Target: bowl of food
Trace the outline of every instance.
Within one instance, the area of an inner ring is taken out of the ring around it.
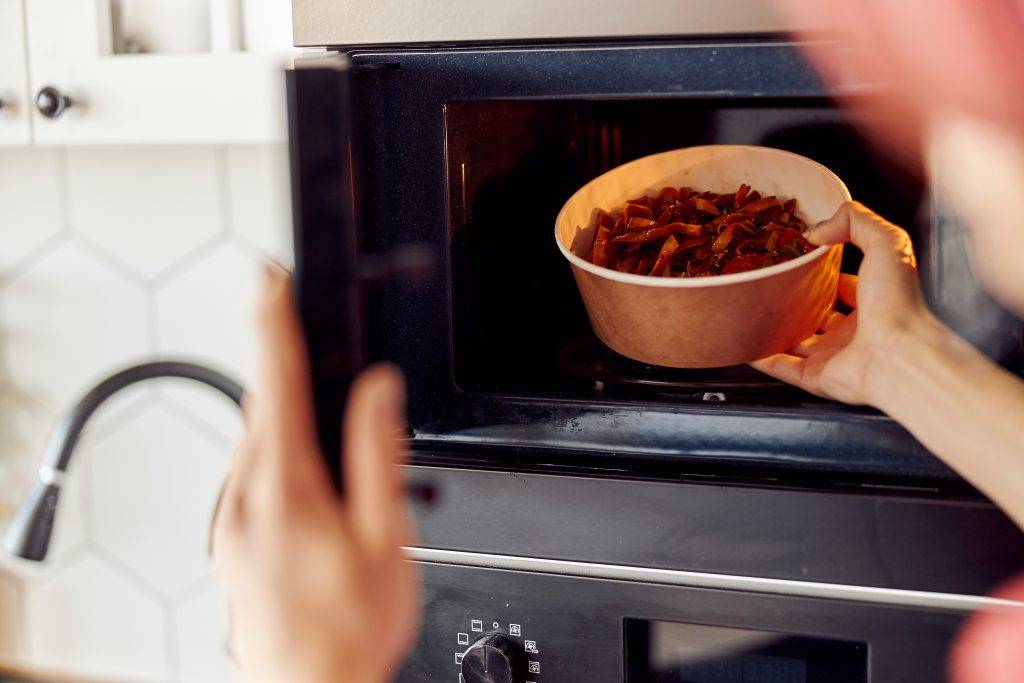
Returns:
[[[565,203],[556,220],[555,235],[558,248],[570,264],[595,334],[617,353],[645,363],[676,368],[708,368],[745,363],[789,349],[819,329],[834,308],[842,245],[814,247],[801,236],[805,228],[831,216],[851,195],[842,181],[826,167],[806,157],[773,148],[736,145],[709,145],[675,150],[644,157],[615,168],[584,185]]]

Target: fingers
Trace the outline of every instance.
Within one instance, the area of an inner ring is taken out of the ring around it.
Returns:
[[[797,386],[811,392],[805,381],[807,363],[806,359],[786,353],[780,353],[750,363],[751,367],[784,382]]]
[[[807,392],[823,398],[830,398],[819,389],[816,383],[812,381],[811,374],[808,369],[808,360],[789,353],[780,353],[757,361],[751,362],[750,366],[757,370],[782,381],[800,388]]]
[[[858,281],[858,276],[842,273],[839,275],[838,288],[838,299],[851,308],[856,308],[856,296]]]
[[[845,315],[837,311],[833,311],[821,328],[820,332],[823,333],[827,332],[832,329],[846,318]]]
[[[208,551],[211,556],[216,556],[218,546],[224,539],[240,529],[244,519],[244,503],[247,481],[251,472],[249,453],[252,449],[251,439],[244,435],[235,448],[230,468],[223,481],[211,516],[210,535],[208,541]]]
[[[247,422],[256,436],[256,447],[251,449],[251,457],[259,461],[251,465],[267,470],[269,475],[282,481],[296,479],[301,483],[325,477],[326,469],[323,462],[319,460],[306,352],[301,326],[294,307],[290,277],[281,269],[268,265],[264,288],[259,305],[257,332],[259,345],[257,391],[247,406],[252,414]]]
[[[405,400],[404,383],[399,371],[391,365],[381,364],[372,367],[359,376],[351,388],[345,417],[343,467],[350,518],[356,532],[368,543],[379,547],[390,546],[402,541],[408,523],[401,517],[405,510],[404,485],[397,464],[405,458],[405,449],[396,436],[405,426]]]
[[[814,348],[821,340],[821,335],[817,334],[814,334],[809,337],[787,351],[786,353],[801,358],[807,358],[812,352]]]
[[[901,228],[891,223],[858,202],[848,201],[843,204],[833,216],[805,232],[804,236],[813,244],[819,245],[851,242],[862,249],[866,254],[889,252],[895,257],[913,266],[915,262],[909,235]]]

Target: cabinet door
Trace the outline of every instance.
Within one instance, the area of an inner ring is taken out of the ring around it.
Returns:
[[[25,0],[32,94],[51,86],[70,99],[72,105],[53,119],[34,109],[35,142],[42,144],[221,143],[285,140],[284,91],[282,68],[288,56],[282,53],[228,52],[181,54],[114,54],[111,0]]]
[[[23,11],[22,0],[0,0],[0,146],[28,144],[31,139]]]

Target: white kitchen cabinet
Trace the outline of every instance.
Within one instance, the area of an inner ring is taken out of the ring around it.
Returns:
[[[210,26],[209,50],[187,54],[115,54],[111,0],[25,0],[30,86],[33,99],[46,87],[54,88],[71,103],[55,117],[47,117],[40,107],[32,106],[35,143],[40,145],[230,143],[275,141],[285,139],[283,67],[289,57],[286,49],[243,51],[240,26],[225,27],[217,21],[241,17],[241,0],[208,0],[218,11]]]
[[[25,145],[31,141],[30,115],[22,0],[0,0],[0,146]]]

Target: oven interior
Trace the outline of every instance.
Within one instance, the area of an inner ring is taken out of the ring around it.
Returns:
[[[583,184],[615,166],[646,155],[685,146],[720,143],[764,145],[789,150],[817,160],[840,175],[853,195],[895,222],[917,231],[926,189],[921,180],[887,159],[883,152],[870,146],[845,116],[828,99],[793,98],[497,100],[447,102],[445,109],[446,164],[451,262],[454,381],[461,391],[519,397],[661,401],[691,400],[765,403],[817,403],[821,400],[791,388],[745,366],[706,370],[682,370],[654,367],[626,359],[608,349],[594,337],[567,263],[554,245],[553,226],[560,207]],[[856,249],[848,248],[842,270],[855,273],[860,256]]]

